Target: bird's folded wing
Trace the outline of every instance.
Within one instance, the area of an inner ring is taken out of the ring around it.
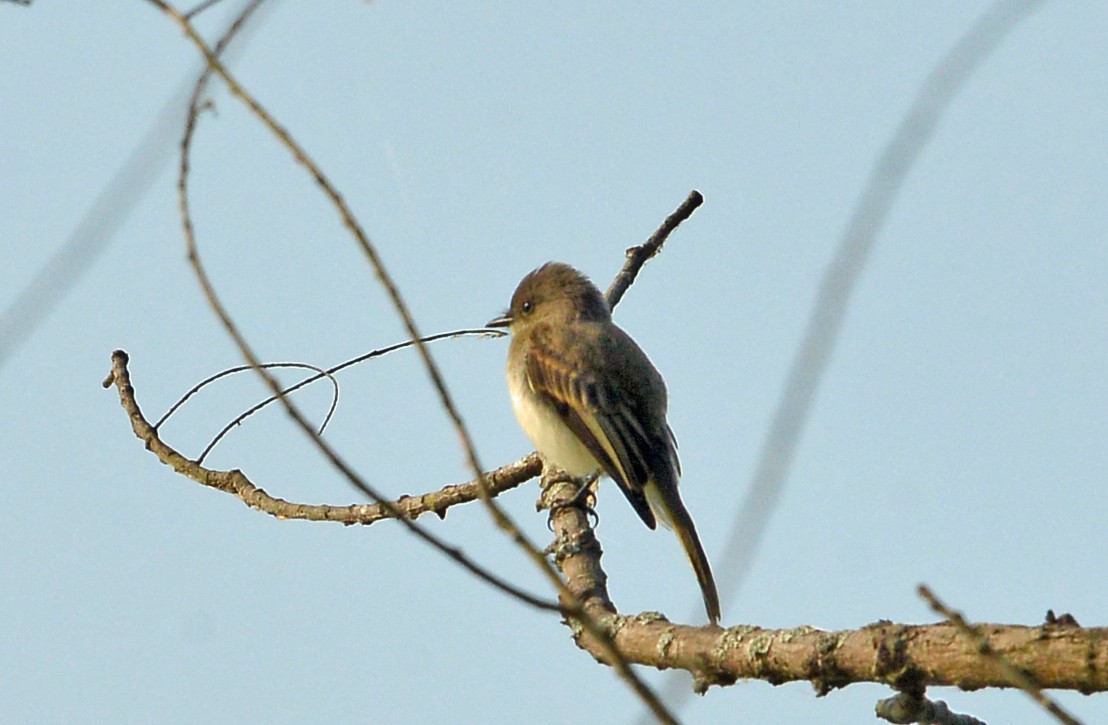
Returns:
[[[571,365],[537,339],[529,351],[526,368],[528,382],[532,390],[547,402],[602,466],[605,472],[615,480],[646,525],[654,529],[655,517],[643,492],[643,488],[650,477],[648,458],[653,447],[650,437],[629,406],[621,401],[621,394],[613,383]]]

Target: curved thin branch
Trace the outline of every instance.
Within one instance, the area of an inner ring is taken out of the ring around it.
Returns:
[[[520,547],[565,599],[572,601],[572,594],[542,553],[495,503],[490,497],[473,442],[436,365],[420,336],[411,314],[374,248],[340,195],[318,167],[283,127],[275,121],[261,105],[237,83],[189,22],[180,12],[163,0],[148,0],[173,19],[208,61],[208,69],[222,78],[234,96],[243,102],[309,172],[338,210],[343,222],[363,250],[413,340],[440,399],[460,438],[469,463],[479,483],[481,500],[496,525]],[[213,310],[246,359],[256,368],[260,361],[234,323],[217,296],[198,255],[188,201],[189,149],[198,113],[198,98],[207,78],[207,71],[199,81],[191,103],[182,144],[178,184],[178,193],[182,222],[190,262]],[[563,612],[577,620],[600,638],[611,655],[617,673],[660,720],[670,722],[674,719],[657,696],[630,668],[589,615],[576,606],[563,606]],[[315,443],[321,452],[351,483],[382,504],[386,503],[313,429],[290,399],[281,395],[280,385],[266,370],[257,368],[258,374],[280,399],[288,414]],[[401,519],[409,529],[437,547],[444,545],[407,519]]]
[[[305,386],[309,382],[325,377],[332,383],[332,400],[327,412],[317,430],[317,434],[322,435],[333,416],[338,404],[340,389],[337,381],[331,373],[315,365],[297,362],[262,363],[261,368],[270,369],[289,368],[314,370],[317,374],[285,390],[286,394]],[[195,385],[178,400],[169,409],[153,426],[158,429],[193,396],[205,387],[218,380],[237,373],[254,370],[251,366],[237,366],[220,371],[212,375]],[[238,426],[247,418],[262,409],[277,397],[273,397],[252,406],[225,425],[207,445],[196,460],[201,463],[220,441],[233,429]]]
[[[154,427],[159,429],[180,409],[194,396],[209,385],[225,377],[248,371],[253,371],[254,367],[247,365],[241,365],[225,369],[211,375],[197,383],[183,395],[154,423]],[[338,399],[338,387],[337,382],[329,371],[312,364],[299,362],[272,362],[263,364],[259,367],[267,369],[292,368],[312,370],[319,373],[285,390],[286,394],[317,380],[326,377],[331,380],[333,388],[333,401]],[[245,416],[236,419],[233,424],[241,423]],[[203,453],[199,460],[203,460]],[[335,408],[332,404],[331,411]],[[327,419],[331,417],[329,412]]]
[[[260,367],[267,369],[283,367],[298,367],[316,370],[318,374],[310,376],[291,386],[282,389],[281,394],[288,395],[325,377],[331,380],[334,392],[328,412],[316,433],[322,435],[337,406],[339,389],[334,375],[344,369],[373,358],[415,345],[414,341],[408,340],[368,352],[324,370],[314,365],[293,362],[281,363],[263,363]],[[254,369],[251,365],[233,367],[212,375],[194,386],[172,406],[154,425],[158,429],[193,396],[206,386],[226,376]],[[271,395],[243,412],[224,426],[197,458],[197,463],[202,463],[209,453],[230,430],[239,425],[248,417],[280,399],[281,395]],[[426,336],[422,339],[424,343],[470,335],[501,337],[507,334],[500,330],[483,329],[458,330]]]

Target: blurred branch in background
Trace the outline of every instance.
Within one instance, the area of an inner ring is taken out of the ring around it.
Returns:
[[[188,72],[121,167],[103,187],[71,233],[31,280],[0,313],[0,369],[28,341],[85,273],[93,268],[97,259],[153,185],[153,181],[164,169],[174,155],[181,121],[187,110],[188,98],[202,65]],[[250,37],[240,34],[234,47],[223,55],[230,63],[246,46]],[[251,33],[260,27],[260,16],[251,26]]]
[[[915,100],[875,164],[834,255],[824,273],[800,347],[793,360],[750,486],[742,503],[717,566],[722,573],[721,589],[733,596],[738,592],[748,573],[759,544],[778,503],[821,382],[835,348],[851,298],[875,244],[878,235],[906,179],[931,138],[954,97],[1022,19],[1043,4],[1042,0],[1004,0],[993,5],[958,41],[926,79]]]

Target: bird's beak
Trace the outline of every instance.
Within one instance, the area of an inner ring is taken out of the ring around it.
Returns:
[[[506,312],[500,316],[493,319],[486,323],[486,327],[493,328],[500,328],[509,327],[513,320],[510,312]]]

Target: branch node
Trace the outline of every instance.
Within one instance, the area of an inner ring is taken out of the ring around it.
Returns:
[[[902,692],[893,697],[878,701],[875,706],[875,713],[877,717],[899,725],[907,725],[913,723],[923,723],[927,725],[987,725],[984,722],[970,715],[955,713],[950,710],[944,701],[931,701],[926,699],[921,692],[917,694]]]

